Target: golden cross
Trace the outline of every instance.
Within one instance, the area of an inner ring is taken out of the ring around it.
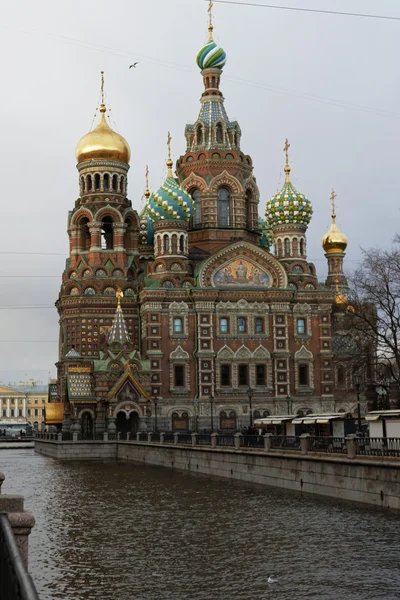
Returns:
[[[118,306],[120,306],[121,300],[122,299],[124,295],[121,289],[119,288],[116,293],[116,295],[118,302]]]
[[[210,0],[209,3],[208,14],[209,12],[209,25],[208,29],[209,33],[209,41],[212,41],[213,39],[213,22],[212,11],[214,3],[213,0]]]
[[[284,151],[286,155],[286,163],[288,166],[289,162],[289,151],[290,145],[287,138],[286,137]]]
[[[331,198],[332,210],[332,217],[334,218],[336,216],[335,209],[335,200],[337,196],[333,188],[332,190]]]
[[[104,104],[104,71],[101,71],[101,103]]]
[[[171,140],[172,140],[170,132],[168,132],[167,144],[168,148],[168,159],[171,159]]]

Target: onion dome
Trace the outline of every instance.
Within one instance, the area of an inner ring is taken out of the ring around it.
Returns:
[[[267,202],[265,215],[271,227],[287,224],[296,224],[307,225],[310,223],[313,212],[311,203],[306,196],[297,192],[290,180],[290,175],[291,169],[289,165],[288,154],[288,150],[290,146],[286,140],[285,150],[286,154],[285,182],[280,192],[275,195]]]
[[[105,115],[106,111],[106,106],[101,103],[100,110],[100,121],[96,128],[82,137],[77,146],[76,151],[76,157],[78,164],[88,160],[117,160],[125,163],[129,163],[131,154],[128,142],[120,135],[111,129],[107,122]]]
[[[201,70],[209,68],[218,68],[222,70],[226,64],[227,60],[227,56],[224,50],[219,46],[211,39],[198,53],[197,58],[197,64]]]
[[[332,203],[332,222],[331,226],[329,230],[324,236],[322,240],[322,246],[326,254],[335,253],[342,253],[346,250],[348,243],[347,237],[344,233],[340,231],[336,224],[335,201],[336,195],[334,191],[332,191],[331,201]]]
[[[155,222],[166,220],[174,220],[182,222],[189,221],[194,211],[194,204],[190,195],[180,187],[173,175],[172,170],[171,150],[170,147],[171,137],[168,133],[168,158],[167,163],[168,171],[167,178],[164,183],[157,192],[151,194],[147,201],[146,207],[151,219]]]

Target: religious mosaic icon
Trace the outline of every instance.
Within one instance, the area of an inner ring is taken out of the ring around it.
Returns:
[[[218,287],[229,286],[258,287],[271,287],[271,276],[259,266],[254,264],[245,258],[238,258],[222,266],[214,273],[212,281],[214,286]]]

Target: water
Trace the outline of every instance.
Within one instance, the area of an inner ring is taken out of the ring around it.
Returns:
[[[37,521],[30,538],[30,569],[42,600],[269,600],[310,599],[389,600],[400,599],[400,515],[264,487],[179,473],[166,469],[119,463],[62,463],[36,454],[31,450],[0,450],[0,471],[7,474],[2,493],[19,493],[25,496],[25,506],[34,512]],[[278,584],[268,585],[267,580],[270,573],[279,578]]]

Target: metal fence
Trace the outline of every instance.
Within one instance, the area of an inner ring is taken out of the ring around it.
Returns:
[[[200,445],[211,446],[211,435],[209,434],[198,434],[197,439],[197,444]]]
[[[245,436],[240,436],[240,443],[241,447],[258,448],[264,448],[265,444],[264,443],[264,437],[261,435],[243,435]]]
[[[293,436],[273,436],[269,439],[271,439],[271,449],[277,449],[296,450],[300,450],[300,438]]]
[[[0,595],[2,599],[7,600],[40,600],[32,579],[27,571],[18,547],[10,524],[5,514],[0,514]]]
[[[311,452],[328,453],[347,454],[347,447],[345,438],[331,437],[320,437],[317,436],[308,438],[309,442],[308,449]]]
[[[165,432],[164,437],[164,441],[168,443],[174,442],[174,433],[172,432]]]
[[[182,434],[178,434],[178,443],[181,444],[191,445],[192,443],[192,434],[186,434],[180,433]]]
[[[216,438],[217,442],[217,446],[234,446],[234,435],[224,434],[226,435],[217,435]]]
[[[356,438],[356,455],[373,456],[385,456],[400,457],[400,438]]]

